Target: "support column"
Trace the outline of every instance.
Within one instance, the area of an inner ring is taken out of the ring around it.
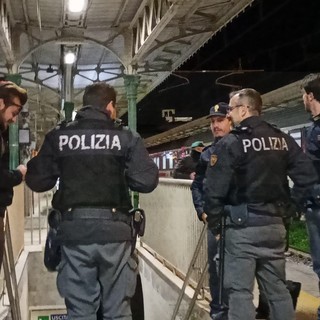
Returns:
[[[9,168],[11,169],[15,169],[19,164],[20,163],[19,158],[19,127],[18,123],[11,123],[9,127]],[[11,81],[20,86],[21,84],[21,75],[19,74],[7,74],[5,78],[7,79],[5,80]]]
[[[128,103],[128,124],[129,128],[135,131],[137,130],[137,114],[136,110],[137,98],[137,91],[139,83],[139,76],[135,75],[125,75],[124,78],[124,82],[126,90],[127,97]]]
[[[127,97],[128,103],[128,125],[131,130],[136,131],[137,131],[137,114],[136,110],[137,94],[137,90],[139,83],[139,76],[135,75],[125,75],[124,78],[124,82],[126,90]],[[131,192],[133,207],[138,209],[139,205],[139,196],[138,192]]]
[[[65,120],[67,121],[71,121],[72,119],[72,115],[74,108],[74,103],[72,102],[64,102],[64,107],[63,107],[65,114]]]

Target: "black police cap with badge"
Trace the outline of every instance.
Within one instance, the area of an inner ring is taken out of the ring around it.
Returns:
[[[213,116],[219,116],[226,117],[228,112],[229,105],[227,103],[223,102],[220,102],[210,108],[210,111],[208,116],[206,117],[209,118]]]

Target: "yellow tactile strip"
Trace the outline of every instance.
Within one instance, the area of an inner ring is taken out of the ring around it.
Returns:
[[[298,301],[296,312],[296,320],[317,320],[317,311],[318,307],[320,304],[320,298],[315,297],[309,294],[304,291],[301,291],[300,294]]]

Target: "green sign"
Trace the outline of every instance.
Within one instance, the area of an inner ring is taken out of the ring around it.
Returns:
[[[49,316],[38,316],[38,320],[49,320]]]

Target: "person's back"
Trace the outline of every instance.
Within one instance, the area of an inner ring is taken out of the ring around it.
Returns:
[[[58,269],[57,287],[60,293],[65,299],[68,311],[68,319],[95,319],[100,302],[103,319],[118,318],[131,320],[130,299],[134,292],[136,272],[136,264],[131,257],[133,240],[132,217],[129,212],[132,207],[128,187],[133,191],[150,192],[158,185],[158,169],[148,154],[139,135],[115,123],[115,90],[104,83],[97,83],[86,88],[84,96],[84,107],[79,111],[75,121],[61,125],[47,134],[43,145],[37,156],[29,161],[26,182],[32,190],[39,192],[51,189],[59,177],[59,187],[53,198],[53,208],[61,210],[62,220],[58,229],[58,236],[61,242],[62,259]]]

